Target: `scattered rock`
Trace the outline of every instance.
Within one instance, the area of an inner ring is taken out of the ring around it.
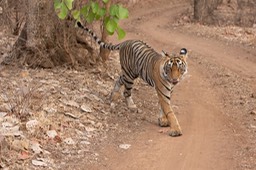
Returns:
[[[26,129],[31,132],[33,133],[38,125],[40,123],[36,120],[31,120],[27,122],[26,125]]]
[[[32,141],[30,144],[30,147],[34,153],[38,154],[43,152],[42,148],[41,150],[41,145],[37,142],[36,141]]]
[[[29,146],[29,140],[23,139],[25,140],[20,140],[16,139],[11,143],[11,147],[16,150],[18,151],[22,150],[20,151],[24,150],[28,150]]]
[[[85,130],[88,132],[92,132],[97,130],[93,127],[85,127]]]
[[[8,114],[5,112],[0,112],[0,117],[2,117],[2,118],[6,116]]]
[[[252,115],[256,115],[256,110],[253,110],[249,113]]]
[[[256,129],[256,126],[251,124],[250,125],[251,128]]]
[[[3,128],[9,128],[14,126],[13,123],[7,122],[3,122],[2,125]]]
[[[81,106],[81,110],[88,113],[91,113],[92,111],[91,107],[86,104],[84,104]]]
[[[0,105],[0,111],[5,112],[10,112],[11,110],[10,106],[8,104],[4,103],[5,104]]]
[[[53,139],[54,138],[57,136],[57,132],[54,130],[50,130],[45,133],[49,136],[48,137]]]
[[[52,107],[44,106],[43,109],[45,111],[48,113],[56,113],[57,111],[58,110]]]
[[[252,93],[251,96],[252,98],[256,99],[256,92],[254,93]]]
[[[95,124],[94,127],[100,129],[103,127],[103,124],[99,122]]]
[[[96,120],[96,117],[92,114],[87,114],[87,116],[86,117],[90,120]]]
[[[17,125],[18,126],[10,126],[8,125],[13,125],[8,122],[4,122],[3,124],[2,122],[2,127],[0,129],[0,133],[4,136],[22,136],[23,134],[23,132],[18,129],[21,128]]]
[[[104,103],[102,99],[97,96],[93,94],[90,95],[92,99],[102,103]]]
[[[80,144],[88,145],[91,144],[90,142],[86,141],[81,141]]]
[[[67,112],[65,113],[64,114],[64,115],[70,117],[74,119],[78,119],[80,117],[78,116],[77,116],[71,113]]]
[[[46,164],[43,160],[32,160],[32,164],[36,166],[40,166],[45,167],[47,166],[47,162]]]
[[[75,143],[73,139],[71,138],[68,138],[64,139],[64,142],[69,145],[74,145]]]
[[[138,108],[137,112],[140,114],[144,113],[143,112],[142,110]]]
[[[79,108],[79,104],[76,102],[72,100],[68,101],[64,100],[62,101],[65,105],[69,106]]]
[[[18,159],[21,160],[25,160],[31,158],[31,154],[30,156],[29,152],[24,151],[20,152],[20,154],[18,155]]]
[[[160,133],[165,133],[169,131],[169,127],[168,129],[163,128],[157,131]]]
[[[129,144],[121,144],[120,143],[119,148],[124,149],[126,150],[130,148],[132,146]]]

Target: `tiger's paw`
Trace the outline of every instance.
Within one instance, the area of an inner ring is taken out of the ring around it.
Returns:
[[[176,130],[175,129],[171,129],[169,135],[173,137],[177,137],[182,135],[182,133],[180,129]]]
[[[110,102],[114,102],[118,100],[118,97],[119,99],[121,95],[119,94],[121,93],[116,92],[112,92],[110,95],[109,100]]]
[[[127,105],[130,110],[133,111],[137,111],[138,109],[136,105],[134,104],[129,104],[131,105]]]
[[[130,110],[137,111],[137,107],[134,103],[131,97],[127,97],[126,100],[127,106]]]
[[[165,127],[169,126],[168,120],[165,118],[158,118],[158,125],[161,127]]]

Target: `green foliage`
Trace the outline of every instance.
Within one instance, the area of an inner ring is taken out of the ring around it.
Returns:
[[[128,18],[128,14],[129,14],[127,9],[118,4],[114,4],[110,6],[109,12],[107,15],[106,10],[106,4],[110,0],[102,0],[102,5],[96,1],[91,0],[86,4],[79,9],[73,9],[73,1],[75,0],[54,0],[54,7],[57,14],[60,19],[64,19],[70,14],[77,21],[81,21],[81,18],[84,18],[88,23],[92,23],[94,21],[98,20],[102,20],[107,31],[109,35],[113,35],[116,32],[118,36],[119,40],[125,37],[125,32],[118,24],[120,20]]]

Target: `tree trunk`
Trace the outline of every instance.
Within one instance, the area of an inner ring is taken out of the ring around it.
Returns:
[[[100,54],[99,54],[103,61],[104,62],[109,59],[109,57],[110,51],[101,47],[100,48]],[[108,34],[108,33],[103,23],[102,32],[102,36],[101,38],[103,42],[107,42]],[[109,14],[109,10],[111,5],[111,0],[109,0],[106,5],[106,12],[107,16]]]
[[[201,23],[211,23],[213,19],[213,15],[212,15],[214,10],[222,0],[194,0],[194,18],[195,20],[200,22]]]
[[[49,0],[27,0],[27,8],[26,23],[21,32],[20,36],[18,40],[15,44],[12,51],[11,56],[11,61],[19,61],[20,65],[25,65],[31,67],[36,67],[51,68],[56,66],[67,65],[75,68],[78,64],[87,65],[91,63],[88,53],[92,53],[92,50],[88,51],[85,47],[87,47],[83,45],[87,43],[82,39],[80,39],[78,44],[75,26],[75,22],[70,19],[68,19],[61,21],[58,18],[54,10],[53,1],[49,2]]]
[[[198,21],[201,21],[204,15],[205,15],[206,5],[205,3],[207,2],[204,0],[194,0],[194,19]]]

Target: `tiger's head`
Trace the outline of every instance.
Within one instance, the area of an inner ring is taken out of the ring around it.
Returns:
[[[174,85],[176,85],[182,78],[187,72],[187,64],[186,60],[188,56],[188,54],[187,49],[183,48],[180,51],[179,55],[170,55],[167,53],[163,51],[164,55],[170,58],[165,62],[163,69],[164,78],[169,82]]]

